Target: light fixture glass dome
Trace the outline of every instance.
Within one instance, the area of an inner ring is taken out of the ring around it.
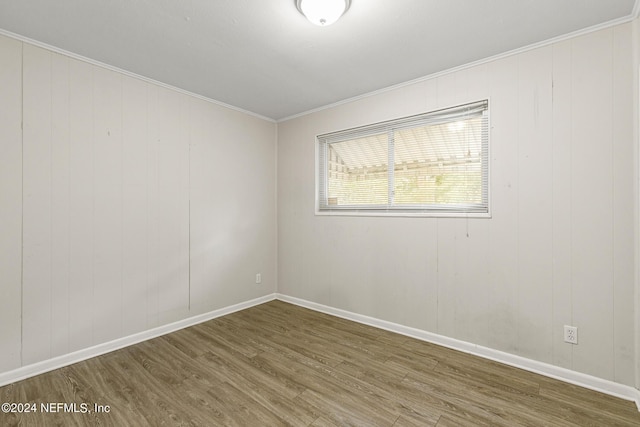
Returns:
[[[311,22],[316,25],[323,26],[327,26],[332,24],[338,20],[350,6],[351,0],[296,0],[296,4],[299,11]]]

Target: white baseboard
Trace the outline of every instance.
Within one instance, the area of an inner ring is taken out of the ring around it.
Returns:
[[[453,349],[539,374],[589,389],[634,402],[640,412],[640,391],[635,388],[600,378],[508,353],[418,329],[343,310],[278,293],[276,299],[310,309],[342,318],[400,334]]]
[[[66,366],[157,337],[276,299],[349,320],[397,333],[509,365],[627,400],[634,401],[640,411],[640,391],[632,387],[534,360],[466,342],[418,329],[331,307],[279,293],[275,293],[258,298],[195,316],[145,331],[91,347],[2,373],[0,373],[0,387],[21,380]]]
[[[116,350],[154,338],[191,326],[267,302],[276,299],[276,293],[265,296],[191,317],[128,336],[46,360],[5,372],[0,373],[0,387],[18,381],[47,372]]]

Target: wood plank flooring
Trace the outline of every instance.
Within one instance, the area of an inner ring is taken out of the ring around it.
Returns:
[[[423,426],[640,426],[640,414],[632,403],[514,368],[392,333],[305,309],[279,301],[264,304],[45,374],[0,388],[0,402],[37,403],[37,413],[0,414],[0,426],[18,425],[191,426]],[[58,403],[77,404],[76,412],[42,413],[40,403]],[[109,405],[110,413],[94,413],[94,404]],[[90,412],[82,413],[82,404],[87,404]]]

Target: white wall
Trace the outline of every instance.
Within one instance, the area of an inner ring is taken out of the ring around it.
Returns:
[[[629,385],[634,385],[634,164],[631,24],[625,24],[451,73],[282,122],[278,127],[278,291],[283,294],[451,337]],[[422,112],[488,97],[491,101],[491,219],[342,217],[314,216],[314,135]],[[563,343],[563,324],[579,327],[579,346]]]
[[[27,365],[268,294],[276,291],[276,224],[275,171],[276,136],[274,123],[25,43],[0,36],[0,236],[0,276],[2,281],[0,307],[0,372]],[[254,284],[257,272],[262,272],[262,285]]]
[[[20,306],[21,288],[21,272],[22,182],[21,113],[22,109],[21,86],[21,69],[22,43],[0,36],[0,208],[0,349],[0,372],[20,366],[21,314]]]
[[[640,39],[629,23],[452,73],[278,124],[277,237],[275,195],[276,124],[165,88],[0,36],[0,346],[0,373],[211,310],[275,292],[277,272],[280,293],[441,334],[634,386],[635,348],[634,287],[637,229],[633,214],[636,207],[637,108],[634,104]],[[474,219],[314,217],[314,135],[483,98],[491,97],[492,219]],[[580,328],[579,346],[562,343],[562,324],[574,324]],[[256,272],[262,272],[263,285],[253,284]]]

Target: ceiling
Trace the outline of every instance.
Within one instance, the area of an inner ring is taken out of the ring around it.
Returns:
[[[297,11],[293,0],[0,0],[0,29],[122,69],[271,119],[278,120],[347,99],[607,22],[627,19],[633,15],[635,0],[353,0],[351,7],[335,25],[321,28],[310,23]]]

